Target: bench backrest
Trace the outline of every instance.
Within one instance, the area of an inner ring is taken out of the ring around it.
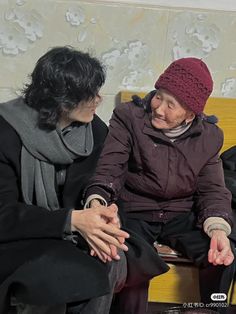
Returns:
[[[222,150],[222,152],[231,147],[236,145],[236,99],[232,98],[222,98],[210,97],[207,102],[204,112],[208,115],[216,115],[219,121],[218,123],[219,127],[223,130],[224,134],[224,144]],[[119,100],[122,102],[127,102],[131,100],[132,95],[137,95],[143,97],[147,94],[143,92],[121,91],[119,94]]]

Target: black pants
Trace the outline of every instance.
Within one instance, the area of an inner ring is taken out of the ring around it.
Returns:
[[[205,305],[213,302],[210,297],[212,293],[228,293],[234,274],[234,263],[228,266],[215,266],[208,263],[208,253],[210,242],[210,238],[200,229],[196,227],[195,217],[193,213],[185,213],[176,217],[167,223],[159,223],[147,222],[136,219],[127,219],[126,226],[140,235],[151,244],[155,241],[168,245],[182,253],[185,256],[191,259],[199,268],[199,281],[201,300]],[[137,286],[124,288],[120,293],[115,296],[111,313],[114,314],[145,314],[147,310],[148,292],[149,282],[145,282]],[[224,310],[219,309],[222,314]]]

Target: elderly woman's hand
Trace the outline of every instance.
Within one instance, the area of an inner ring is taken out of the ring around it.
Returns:
[[[223,230],[213,230],[210,244],[210,248],[208,254],[208,261],[214,265],[223,265],[227,266],[231,264],[234,260],[234,256],[231,249],[230,242],[226,234]]]

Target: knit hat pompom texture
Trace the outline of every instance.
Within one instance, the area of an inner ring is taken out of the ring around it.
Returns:
[[[160,76],[155,84],[155,88],[157,89],[161,88],[166,90],[172,94],[181,104],[185,105],[193,111],[194,113],[199,114],[203,112],[206,102],[212,91],[213,87],[213,81],[209,70],[206,64],[201,60],[197,58],[183,58],[177,60],[170,64],[164,72]]]

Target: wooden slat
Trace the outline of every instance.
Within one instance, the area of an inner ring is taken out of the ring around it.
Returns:
[[[205,109],[205,113],[211,115],[209,114],[213,114],[217,116],[219,120],[218,124],[221,129],[223,130],[224,134],[224,144],[222,150],[223,151],[235,145],[236,145],[236,99],[226,98],[209,98]]]
[[[231,297],[230,302],[232,305],[236,305],[236,282],[234,282],[232,286]]]
[[[131,100],[132,95],[137,95],[142,98],[148,93],[143,92],[139,92],[125,91],[121,91],[119,94],[120,102],[127,102]]]
[[[149,290],[149,302],[155,302],[172,303],[181,304],[185,302],[200,302],[199,288],[198,283],[198,270],[195,266],[176,264],[169,264],[170,270],[166,273],[162,275],[156,277],[151,280]]]
[[[198,275],[198,270],[195,266],[191,265],[181,264],[173,264],[169,263],[170,270],[166,273],[162,275],[153,278],[150,282],[149,292],[148,297],[149,302],[169,303],[182,304],[188,302],[194,303],[195,302],[200,302],[199,284]],[[234,282],[229,292],[228,299],[231,305],[236,305],[236,282]]]

